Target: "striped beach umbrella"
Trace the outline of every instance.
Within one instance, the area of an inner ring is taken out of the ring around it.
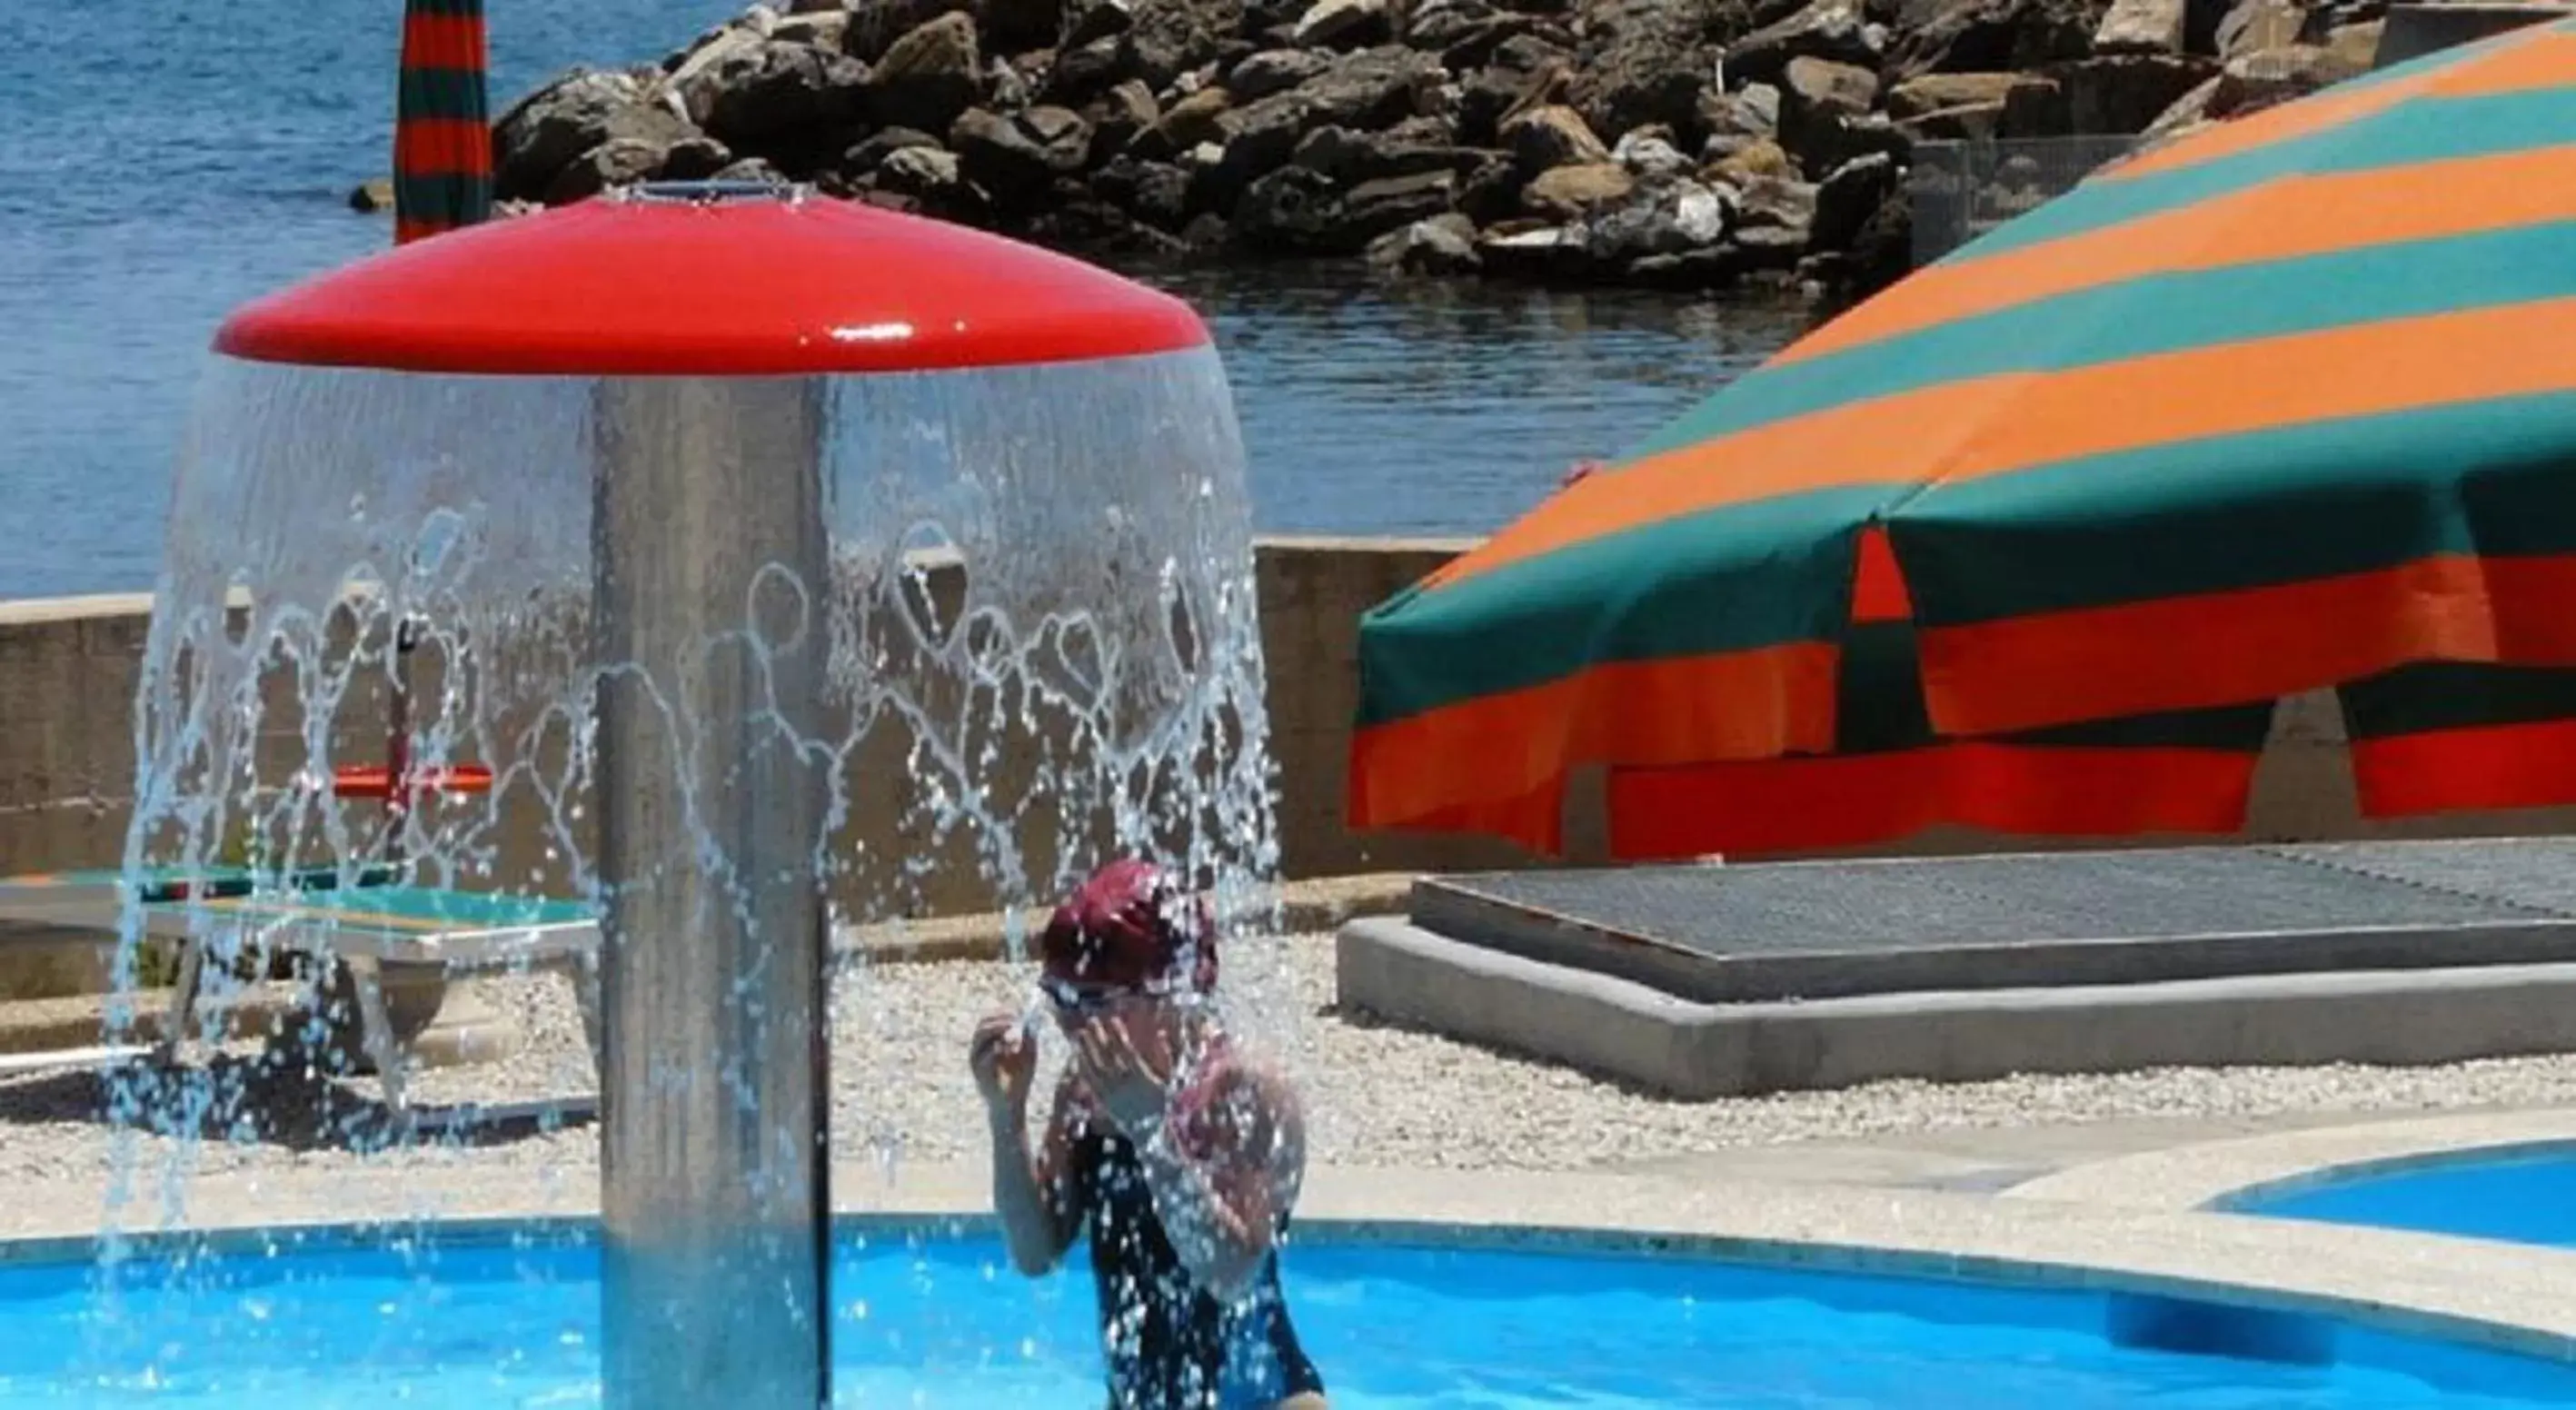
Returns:
[[[1614,852],[1636,857],[1868,840],[1944,819],[2033,832],[2225,830],[2238,818],[2271,701],[2316,689],[2341,691],[2367,808],[2379,814],[2576,800],[2576,686],[2576,197],[2576,24],[2559,23],[2440,53],[2205,131],[2117,165],[1821,327],[1649,440],[1367,616],[1349,799],[1354,826],[1480,829],[1555,851],[1559,797],[1576,770],[1606,769]]]
[[[487,219],[493,198],[488,113],[485,30],[482,0],[406,0],[399,77],[394,169],[396,241],[402,243]]]

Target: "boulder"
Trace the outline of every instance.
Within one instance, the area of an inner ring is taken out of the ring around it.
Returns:
[[[1065,18],[1063,0],[977,0],[974,11],[981,39],[994,53],[1013,54],[1053,47],[1059,42]]]
[[[1871,110],[1878,83],[1873,71],[1803,56],[1791,61],[1784,72],[1778,142],[1806,171],[1826,171],[1864,150],[1894,150],[1903,141],[1885,117]]]
[[[1266,173],[1248,184],[1227,226],[1233,241],[1253,251],[1283,255],[1324,253],[1341,218],[1340,193],[1329,178],[1304,168],[1289,166]]]
[[[1647,179],[1677,177],[1691,169],[1693,163],[1671,144],[1663,129],[1647,128],[1630,132],[1622,137],[1611,153],[1612,159],[1635,175]]]
[[[1777,142],[1767,138],[1744,139],[1741,146],[1707,162],[1706,173],[1712,178],[1740,186],[1761,178],[1795,178],[1800,174],[1797,164]]]
[[[1158,95],[1186,73],[1217,61],[1229,45],[1242,37],[1246,10],[1241,0],[1132,0],[1132,22],[1119,38],[1129,72],[1120,76],[1142,78]]]
[[[1187,201],[1192,177],[1179,166],[1168,163],[1141,161],[1121,155],[1092,176],[1091,187],[1095,193],[1157,229],[1175,233],[1185,226],[1191,213]]]
[[[2225,61],[2218,87],[2210,99],[2209,116],[2229,120],[2307,95],[2336,82],[2355,76],[2359,72],[2348,56],[2339,55],[2323,46],[2300,44],[2238,55]]]
[[[1522,190],[1522,208],[1534,216],[1562,220],[1579,218],[1596,207],[1625,199],[1636,186],[1634,178],[1622,167],[1607,162],[1559,167],[1540,174]]]
[[[1114,39],[1124,34],[1133,24],[1132,0],[1061,0],[1062,24],[1055,43],[1059,52],[1083,47],[1105,39]]]
[[[751,51],[735,54],[702,75],[697,88],[685,99],[707,133],[736,150],[764,149],[775,145],[809,145],[819,134],[844,132],[860,120],[870,72],[855,58],[799,43],[770,41]]]
[[[1870,154],[1857,158],[1833,171],[1817,187],[1810,227],[1810,244],[1817,250],[1844,250],[1853,244],[1878,208],[1892,200],[1904,200],[1901,174],[1894,160],[1885,154]]]
[[[1236,102],[1248,103],[1295,88],[1331,67],[1332,60],[1329,55],[1301,50],[1268,50],[1255,53],[1240,62],[1227,74],[1224,86]]]
[[[1748,228],[1771,227],[1794,231],[1802,246],[1810,235],[1818,201],[1819,185],[1771,176],[1755,176],[1736,184],[1733,227],[1739,235]]]
[[[2215,27],[2214,41],[2217,57],[2225,59],[2298,44],[2308,34],[2309,10],[2295,0],[2241,0],[2226,10]]]
[[[675,142],[693,130],[683,118],[645,99],[645,85],[633,75],[576,69],[530,93],[502,113],[493,126],[495,195],[503,199],[538,199],[570,162],[615,136],[657,136]]]
[[[1391,42],[1394,38],[1394,8],[1390,0],[1314,0],[1294,24],[1293,41],[1302,48],[1355,49]]]
[[[874,66],[901,37],[948,13],[965,13],[972,29],[972,8],[976,0],[869,0],[854,8],[843,38],[844,51]]]
[[[863,176],[874,171],[895,152],[909,148],[939,148],[942,144],[938,137],[914,129],[893,127],[883,129],[847,149],[840,162],[843,171],[854,176]]]
[[[914,198],[934,208],[951,209],[964,197],[964,180],[959,156],[938,147],[911,146],[898,149],[884,157],[869,175],[869,184],[875,189]]]
[[[1440,141],[1418,141],[1400,129],[1377,133],[1355,133],[1329,124],[1309,131],[1299,142],[1290,160],[1295,164],[1315,170],[1346,186],[1382,179],[1442,171],[1465,177],[1499,154],[1479,149],[1457,147]]]
[[[1580,224],[1584,256],[1595,265],[1615,268],[1646,257],[1675,255],[1716,246],[1723,242],[1730,220],[1730,201],[1733,193],[1686,180],[1636,187],[1627,199],[1606,203],[1592,212]]]
[[[1918,118],[1931,113],[1968,106],[2001,105],[2015,88],[2037,81],[2024,74],[1999,72],[1995,73],[1943,73],[1918,76],[1895,85],[1887,92],[1886,111],[1891,118],[1901,121]]]
[[[2113,0],[2092,38],[2096,55],[2139,54],[2179,54],[2185,51],[2189,0]]]
[[[1793,59],[1806,58],[1876,70],[1880,62],[1885,39],[1884,30],[1868,21],[1860,0],[1815,0],[1787,17],[1744,36],[1726,47],[1724,59],[1729,81],[1778,82]]]
[[[987,81],[972,20],[964,13],[951,11],[905,33],[890,46],[869,77],[864,93],[867,115],[879,126],[902,126],[942,133],[983,97]]]
[[[2007,103],[1997,102],[1967,104],[1920,113],[1896,122],[1897,130],[1910,141],[1952,141],[1985,142],[1997,139],[2004,130]]]
[[[1226,89],[1208,87],[1181,99],[1166,110],[1134,139],[1129,148],[1133,155],[1146,160],[1162,160],[1206,142],[1227,141],[1226,117],[1234,107]]]
[[[1330,122],[1353,130],[1372,130],[1389,127],[1411,116],[1437,111],[1446,76],[1436,59],[1399,46],[1384,46],[1345,55],[1323,72],[1305,81],[1291,94],[1306,101],[1314,123]]]
[[[1081,110],[1092,132],[1091,147],[1085,164],[1098,167],[1129,148],[1139,135],[1160,120],[1161,110],[1152,93],[1139,81],[1129,81],[1116,86]]]
[[[2127,135],[2145,132],[2172,104],[2217,73],[2215,60],[2177,55],[2129,54],[2053,66],[2046,73],[2053,89],[2029,85],[2016,91],[2007,105],[2004,135],[2011,137],[2075,135]]]
[[[1700,102],[1701,119],[1711,141],[1727,138],[1769,138],[1777,135],[1782,99],[1778,86],[1766,83],[1750,83],[1731,95],[1711,90]]]
[[[1123,81],[1143,81],[1131,64],[1122,40],[1114,36],[1058,51],[1040,87],[1040,97],[1046,101],[1078,106],[1096,99]]]
[[[1537,223],[1514,223],[1488,229],[1479,236],[1476,247],[1481,267],[1491,275],[1532,282],[1554,282],[1579,275],[1585,267],[1581,232]]]
[[[363,214],[377,213],[393,209],[395,204],[394,183],[390,177],[369,178],[352,189],[347,202],[353,211]]]
[[[1500,123],[1517,110],[1542,105],[1531,101],[1533,86],[1543,85],[1565,72],[1569,57],[1567,51],[1525,34],[1498,46],[1489,64],[1457,86],[1456,113],[1463,139],[1473,142],[1495,142]]]
[[[834,8],[818,11],[803,12],[779,20],[766,36],[776,41],[806,44],[836,52],[847,52],[847,36],[853,17],[847,10]]]
[[[1017,209],[1040,203],[1058,178],[1080,172],[1089,153],[1089,127],[1079,116],[1063,108],[1047,106],[1008,117],[982,109],[971,109],[959,118],[949,133],[948,146],[957,156],[966,179],[984,191],[998,205]]]
[[[703,122],[718,83],[712,75],[756,55],[768,44],[767,36],[753,29],[729,26],[712,31],[668,63],[662,90],[677,96],[680,114],[695,124]]]
[[[1891,77],[1898,81],[1928,73],[2023,71],[2090,56],[2092,37],[2108,7],[2108,0],[1902,0],[1896,39],[1889,61]]]
[[[1397,273],[1437,277],[1472,274],[1482,266],[1475,242],[1476,228],[1467,217],[1452,212],[1416,222],[1378,238],[1367,247],[1367,259],[1374,266]]]
[[[1658,122],[1697,141],[1697,102],[1716,72],[1720,51],[1709,39],[1725,28],[1727,0],[1585,0],[1579,19],[1584,42],[1565,96],[1596,132],[1619,133]]]
[[[1505,125],[1498,136],[1528,178],[1557,167],[1597,164],[1611,160],[1611,153],[1577,111],[1565,106],[1544,106],[1521,113]]]

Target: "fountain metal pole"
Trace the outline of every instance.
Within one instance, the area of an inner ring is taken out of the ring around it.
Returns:
[[[607,670],[598,695],[599,872],[604,892],[603,1346],[606,1404],[613,1410],[805,1410],[829,1403],[826,919],[815,869],[826,779],[791,746],[820,738],[828,553],[821,471],[823,381],[817,378],[606,378],[595,399],[600,461],[593,516],[596,658]],[[755,650],[742,637],[756,615],[767,644]]]

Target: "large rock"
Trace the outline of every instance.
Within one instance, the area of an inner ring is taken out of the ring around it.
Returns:
[[[2009,137],[2076,135],[2130,135],[2144,132],[2174,103],[2214,75],[2216,62],[2195,56],[2134,54],[2093,59],[2055,66],[2045,72],[2054,90],[2027,85],[2015,92],[2007,106],[2004,134]]]
[[[1346,187],[1377,180],[1444,170],[1464,178],[1497,154],[1481,149],[1463,148],[1436,141],[1416,141],[1400,129],[1377,133],[1357,133],[1330,125],[1311,130],[1301,139],[1291,157],[1293,163],[1320,172]]]
[[[614,139],[640,143],[666,151],[698,134],[680,115],[651,100],[649,87],[634,74],[576,70],[533,92],[505,111],[494,125],[495,193],[499,199],[540,200],[573,161]]]
[[[1615,267],[1648,257],[1676,255],[1717,246],[1724,240],[1730,219],[1730,193],[1686,179],[1637,187],[1629,198],[1595,209],[1581,224],[1584,255],[1597,265]]]
[[[1217,61],[1230,45],[1242,39],[1246,12],[1242,0],[1132,0],[1132,22],[1120,37],[1121,50],[1133,74],[1160,94],[1185,73]]]
[[[1369,181],[1344,192],[1322,173],[1291,165],[1261,177],[1246,190],[1230,227],[1237,243],[1270,253],[1345,255],[1360,253],[1377,237],[1450,211],[1457,180],[1446,170]]]
[[[1625,199],[1636,186],[1636,180],[1620,165],[1605,163],[1562,167],[1542,173],[1522,190],[1522,207],[1533,216],[1554,219],[1578,219],[1597,207]]]
[[[2180,54],[2185,50],[2189,0],[2114,0],[2094,33],[2093,47],[2096,54]]]
[[[1293,89],[1333,66],[1329,55],[1303,50],[1270,50],[1257,52],[1238,63],[1226,76],[1224,87],[1236,103],[1250,103],[1275,94]]]
[[[1810,237],[1820,189],[1816,184],[1776,177],[1753,177],[1735,185],[1736,196],[1733,226],[1738,229],[1770,227],[1794,231],[1801,248]]]
[[[1575,109],[1550,105],[1523,112],[1506,124],[1499,134],[1500,141],[1511,153],[1526,178],[1555,168],[1609,162],[1612,153]]]
[[[1207,88],[1186,96],[1170,106],[1130,144],[1131,153],[1143,160],[1162,160],[1208,142],[1225,142],[1229,135],[1224,119],[1235,106],[1226,88]]]
[[[882,129],[849,148],[841,159],[842,169],[851,176],[864,176],[874,171],[895,152],[909,148],[939,148],[943,145],[937,136],[913,129],[894,127]]]
[[[1314,0],[1294,25],[1294,42],[1305,48],[1357,49],[1390,42],[1394,37],[1394,8],[1390,0]]]
[[[1152,92],[1140,81],[1133,80],[1117,85],[1082,111],[1093,132],[1087,165],[1100,166],[1131,147],[1137,138],[1160,121],[1162,112]]]
[[[1625,134],[1611,151],[1612,159],[1638,177],[1649,180],[1676,177],[1688,171],[1693,164],[1668,138],[1661,128],[1644,128]]]
[[[1132,0],[1061,0],[1062,26],[1055,44],[1059,52],[1069,51],[1122,36],[1132,27],[1134,20]]]
[[[2311,12],[2295,0],[2242,0],[2228,9],[2215,26],[2214,43],[2218,57],[2225,59],[2298,44],[2307,37]]]
[[[1193,212],[1189,208],[1190,173],[1173,164],[1141,161],[1124,156],[1114,159],[1091,177],[1090,185],[1093,192],[1155,228],[1170,232],[1180,232]]]
[[[2225,61],[2218,88],[2210,100],[2210,117],[2233,118],[2309,95],[2328,85],[2353,77],[2360,71],[2349,55],[2340,55],[2323,46],[2301,44],[2238,55]]]
[[[1709,40],[1719,31],[1727,11],[1725,0],[1586,0],[1581,16],[1585,38],[1566,97],[1597,133],[1619,133],[1657,122],[1697,141],[1698,100],[1717,67],[1721,50]]]
[[[1825,172],[1867,151],[1902,152],[1907,141],[1885,116],[1872,110],[1878,77],[1868,70],[1809,57],[1791,61],[1783,75],[1779,141],[1806,172]]]
[[[1726,47],[1724,58],[1729,82],[1776,83],[1794,59],[1809,58],[1876,70],[1881,60],[1886,33],[1868,19],[1860,0],[1815,0],[1787,17],[1742,37]]]
[[[949,133],[948,145],[957,155],[966,178],[986,192],[998,206],[1021,209],[1041,203],[1057,178],[1080,173],[1089,151],[1089,128],[1078,115],[1058,107],[1040,107],[1009,117],[981,109],[971,109],[959,118]]]
[[[2084,58],[2090,55],[2092,37],[2108,7],[2108,0],[1901,0],[1896,42],[1890,57],[1891,75],[1899,81],[1926,73],[2020,71]]]
[[[880,60],[900,38],[947,13],[960,12],[971,15],[975,0],[870,0],[854,8],[842,40],[847,53],[873,65]]]
[[[1534,89],[1551,85],[1562,87],[1570,58],[1568,51],[1526,34],[1498,46],[1490,63],[1457,86],[1456,114],[1463,140],[1480,143],[1494,141],[1500,124],[1507,116],[1540,104]]]
[[[1398,273],[1438,277],[1472,274],[1482,266],[1475,243],[1476,227],[1465,215],[1449,213],[1422,220],[1380,237],[1368,247],[1367,258],[1372,265]]]
[[[1355,130],[1373,130],[1388,127],[1416,115],[1438,111],[1447,77],[1435,58],[1398,46],[1384,46],[1347,55],[1291,92],[1306,103],[1312,116],[1309,126],[1327,122]]]
[[[866,112],[879,125],[902,126],[942,133],[983,97],[987,81],[972,20],[965,13],[948,12],[902,35],[888,48],[870,76],[865,91]]]
[[[693,136],[671,144],[632,138],[612,138],[562,168],[543,197],[548,204],[564,204],[590,197],[610,188],[653,179],[688,180],[711,176],[735,159],[725,146],[710,137]]]
[[[1944,110],[1968,106],[2004,103],[2013,89],[2035,81],[2026,75],[2006,72],[1980,73],[1926,74],[1901,82],[1887,92],[1886,111],[1891,118],[1901,121]]]
[[[781,145],[806,146],[823,139],[836,151],[846,140],[846,130],[860,120],[870,72],[859,60],[801,43],[769,41],[752,51],[734,56],[702,75],[698,90],[705,98],[689,97],[690,110],[703,113],[700,121],[707,133],[737,150],[759,150]]]
[[[1817,188],[1810,226],[1811,245],[1818,250],[1843,250],[1853,245],[1876,210],[1891,200],[1903,200],[1901,173],[1893,160],[1885,154],[1868,154],[1832,171]]]
[[[978,0],[974,10],[983,42],[996,53],[1013,54],[1052,47],[1059,42],[1064,19],[1064,0]]]

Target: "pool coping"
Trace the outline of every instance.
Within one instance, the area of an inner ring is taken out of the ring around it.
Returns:
[[[1778,1269],[1951,1279],[1998,1287],[2140,1295],[2327,1317],[2374,1331],[2576,1364],[2576,1252],[2192,1209],[1929,1190],[1792,1184],[1627,1173],[1458,1171],[1333,1167],[1311,1173],[1297,1228],[1312,1239],[1485,1247],[1652,1251],[1712,1257]],[[155,1218],[149,1191],[120,1221],[144,1250],[165,1237],[297,1242],[383,1235],[409,1224],[446,1239],[588,1231],[596,1220],[595,1169],[413,1168],[193,1176],[179,1218]],[[906,1165],[893,1170],[856,1164],[835,1168],[835,1209],[845,1227],[973,1232],[991,1227],[988,1176],[976,1164]],[[0,1262],[91,1258],[105,1206],[93,1184],[84,1203],[22,1196],[0,1211]],[[277,1218],[279,1209],[332,1209],[331,1219]],[[2576,1112],[2558,1114],[2562,1129],[2576,1130]]]
[[[2000,1193],[2007,1200],[2067,1202],[2157,1210],[2223,1212],[2251,1201],[2351,1179],[2475,1158],[2576,1148],[2576,1108],[2417,1116],[2210,1140],[2089,1162],[2014,1185]]]

